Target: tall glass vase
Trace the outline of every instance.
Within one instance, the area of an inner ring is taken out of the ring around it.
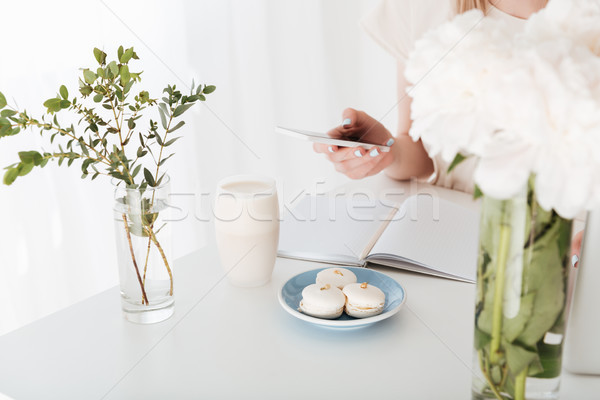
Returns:
[[[174,292],[171,250],[170,208],[167,203],[170,192],[169,179],[167,175],[160,186],[141,189],[127,188],[122,184],[115,186],[114,221],[116,236],[122,309],[126,319],[138,323],[153,323],[162,321],[170,317],[174,311]]]
[[[570,268],[570,245],[572,221],[564,219],[554,212],[542,209],[536,200],[535,191],[530,188],[520,195],[508,200],[499,200],[484,196],[481,215],[476,294],[474,348],[474,373],[472,387],[473,399],[558,399],[565,323],[566,285]]]

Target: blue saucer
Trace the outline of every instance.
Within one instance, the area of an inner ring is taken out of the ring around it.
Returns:
[[[293,316],[302,320],[318,325],[333,328],[354,328],[367,326],[388,318],[397,313],[406,299],[406,293],[402,286],[392,278],[382,273],[364,268],[354,267],[342,267],[352,271],[357,277],[357,282],[367,282],[377,287],[383,291],[386,297],[385,305],[382,314],[365,318],[357,318],[351,317],[344,313],[338,319],[330,320],[313,317],[302,313],[298,311],[299,304],[302,298],[302,290],[309,285],[315,283],[317,273],[326,268],[317,269],[301,273],[293,277],[286,282],[278,293],[278,298],[280,303],[285,310]]]

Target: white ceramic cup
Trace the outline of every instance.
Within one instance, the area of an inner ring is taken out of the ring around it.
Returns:
[[[270,280],[276,259],[279,237],[279,206],[276,185],[273,179],[257,175],[236,175],[223,179],[218,183],[214,210],[216,238],[221,264],[227,275],[228,279],[233,285],[243,287],[255,287],[264,285]]]

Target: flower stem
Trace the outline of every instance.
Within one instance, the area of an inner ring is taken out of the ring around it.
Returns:
[[[528,367],[525,367],[524,370],[519,373],[515,379],[515,395],[514,399],[517,400],[525,400],[525,394],[526,380],[528,373]]]
[[[489,359],[492,364],[498,364],[500,355],[500,346],[502,327],[503,305],[506,263],[507,265],[510,242],[511,229],[510,225],[502,223],[500,226],[500,234],[497,258],[496,263],[496,272],[494,290],[493,308],[492,317],[492,327],[490,349],[490,355]]]
[[[485,366],[484,363],[484,357],[483,350],[478,350],[478,356],[481,370],[489,386],[495,397],[499,400],[505,400],[504,398],[498,390],[492,380],[489,373],[489,365],[486,360]]]
[[[166,256],[151,227],[147,227],[148,231],[150,237],[160,253],[170,278],[170,290],[169,295],[172,296],[173,294],[173,277],[172,272],[167,260]]]
[[[126,214],[123,212],[122,216],[128,241],[130,251],[132,258],[133,263],[139,283],[141,288],[142,294],[142,304],[150,305],[145,291],[144,283],[142,281],[136,260],[131,239],[131,236],[128,224],[128,220]]]
[[[143,283],[145,286],[146,275],[149,257],[150,249],[152,241],[150,236],[148,239],[147,251],[145,259],[143,274]]]

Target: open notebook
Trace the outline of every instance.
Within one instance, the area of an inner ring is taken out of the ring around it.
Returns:
[[[386,204],[377,200],[352,200],[346,197],[306,196],[291,210],[285,210],[281,227],[278,256],[336,264],[361,266],[372,263],[470,282],[475,282],[479,219],[476,211],[443,199],[424,194],[410,197],[400,205]]]

